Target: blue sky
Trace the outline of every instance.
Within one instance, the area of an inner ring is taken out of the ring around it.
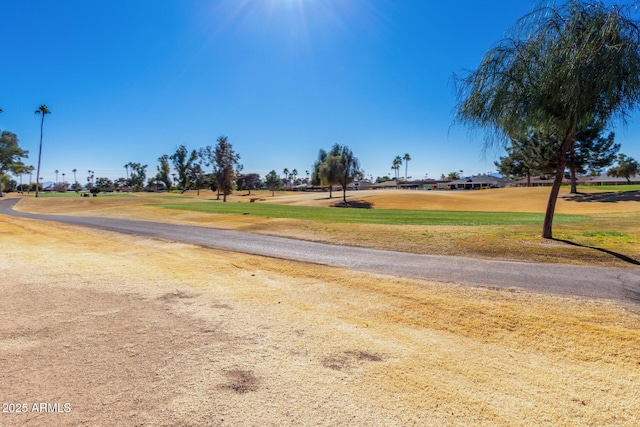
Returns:
[[[124,163],[133,162],[148,164],[148,175],[155,174],[158,156],[172,154],[180,143],[191,149],[215,144],[217,136],[226,134],[240,156],[245,171],[265,174],[270,170],[297,169],[302,177],[310,169],[320,148],[328,149],[336,143],[350,146],[366,173],[375,177],[390,174],[394,156],[410,153],[409,175],[418,178],[461,170],[467,175],[492,171],[499,152],[482,153],[483,137],[470,135],[465,128],[452,127],[454,102],[452,74],[475,68],[484,52],[520,17],[531,9],[535,2],[523,1],[329,0],[70,0],[48,1],[5,1],[1,4],[3,65],[0,69],[0,129],[16,132],[23,147],[31,151],[27,164],[36,165],[40,118],[32,113],[43,103],[53,111],[45,120],[42,172],[45,181],[54,180],[56,168],[71,181],[73,168],[78,169],[78,181],[85,182],[88,169],[113,179],[125,175]],[[634,115],[628,126],[615,128],[623,152],[640,159],[640,115]]]

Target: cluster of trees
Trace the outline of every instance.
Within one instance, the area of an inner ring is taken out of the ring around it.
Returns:
[[[22,159],[28,157],[28,151],[21,149],[16,134],[5,130],[0,133],[0,197],[3,197],[3,188],[8,188],[13,189],[17,188],[17,183],[9,179],[6,173],[11,173],[22,178],[23,174],[31,174],[34,167],[25,165]],[[42,116],[40,128],[40,141],[35,188],[36,198],[42,186],[38,184],[40,180],[40,170],[44,121],[45,116],[51,113],[48,107],[43,104],[34,113]],[[33,187],[30,183],[29,190]],[[0,113],[4,112],[0,107]],[[19,186],[22,187],[22,182]]]
[[[630,16],[634,11],[633,6],[609,5],[599,1],[570,0],[563,4],[545,3],[518,21],[509,34],[486,53],[477,69],[464,76],[455,76],[458,100],[456,122],[485,130],[487,147],[496,142],[504,143],[515,160],[522,160],[527,168],[549,167],[555,175],[547,206],[542,236],[552,239],[552,226],[557,198],[568,166],[572,171],[587,167],[598,168],[591,163],[597,148],[593,144],[602,144],[605,159],[617,150],[612,138],[603,137],[597,132],[586,138],[584,134],[608,126],[615,117],[625,116],[640,103],[640,24]],[[544,154],[531,156],[531,152]]]
[[[139,191],[145,188],[151,190],[171,190],[175,188],[184,192],[191,189],[196,189],[199,195],[200,189],[209,188],[217,192],[218,200],[221,195],[224,201],[236,185],[240,188],[250,190],[255,188],[260,176],[256,174],[239,175],[243,165],[239,163],[240,155],[235,152],[227,136],[221,135],[215,145],[189,151],[185,144],[180,145],[172,155],[165,154],[159,157],[156,174],[147,179],[147,171],[148,165],[132,162],[125,164],[126,178],[120,178],[114,182],[104,178],[98,178],[95,185],[100,191],[124,190]],[[172,173],[171,165],[176,172]]]
[[[399,175],[399,171],[404,161],[405,167],[405,173],[404,180],[406,181],[408,178],[408,164],[411,159],[412,161],[410,154],[406,153],[402,157],[398,155],[394,159],[392,163],[391,169],[394,170],[396,182],[400,179]]]
[[[28,157],[28,152],[20,148],[17,135],[9,131],[2,131],[0,134],[0,177],[2,177],[2,181],[0,184],[0,197],[3,197],[3,188],[7,188],[7,183],[11,187],[13,186],[8,179],[7,173],[22,176],[23,173],[27,172],[29,167],[22,162],[22,158]]]
[[[348,185],[353,182],[360,179],[364,176],[364,172],[361,168],[358,160],[350,149],[346,146],[335,144],[328,152],[323,149],[319,151],[318,157],[313,167],[313,172],[311,178],[311,184],[315,186],[325,186],[329,188],[331,199],[333,186],[339,184],[343,190],[343,200],[346,204],[346,190]]]
[[[558,153],[561,142],[556,131],[551,133],[542,129],[531,128],[521,134],[512,136],[511,143],[507,148],[507,155],[494,162],[500,173],[510,178],[516,179],[527,178],[529,184],[532,175],[552,176],[559,167]],[[612,165],[618,157],[620,145],[614,142],[615,134],[611,131],[604,137],[605,125],[601,122],[593,122],[585,125],[578,130],[574,142],[567,153],[566,164],[571,180],[571,192],[576,194],[576,174],[589,174],[593,176],[600,175],[604,169]]]

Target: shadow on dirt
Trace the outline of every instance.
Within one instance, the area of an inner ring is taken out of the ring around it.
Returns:
[[[372,209],[373,207],[373,203],[362,200],[358,200],[360,201],[346,201],[348,202],[341,201],[336,203],[332,205],[334,207],[347,208],[351,208]]]
[[[620,192],[613,192],[591,193],[584,193],[570,194],[563,196],[563,199],[570,201],[581,202],[596,202],[607,203],[630,202],[640,202],[640,191],[624,191]]]
[[[634,259],[622,254],[616,252],[601,248],[592,246],[584,245],[574,242],[568,240],[560,239],[552,239],[555,241],[565,243],[574,246],[584,248],[591,249],[605,253],[613,256],[625,262],[635,265],[640,266],[640,261]]]

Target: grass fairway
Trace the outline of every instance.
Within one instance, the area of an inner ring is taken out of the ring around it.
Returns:
[[[374,209],[328,208],[340,198],[329,199],[327,193],[277,192],[273,198],[270,191],[255,192],[251,196],[241,193],[230,195],[228,203],[216,202],[214,193],[204,190],[200,194],[136,193],[119,197],[52,197],[37,199],[25,196],[15,209],[31,212],[56,214],[106,216],[186,224],[295,238],[314,241],[416,253],[558,263],[582,264],[636,268],[640,263],[640,193],[625,186],[618,186],[619,191],[611,191],[600,188],[585,189],[583,195],[559,197],[554,222],[554,240],[541,239],[542,218],[549,193],[549,188],[520,188],[477,191],[409,191],[387,190],[349,192],[347,198],[372,204]]]
[[[207,203],[173,203],[156,205],[164,208],[202,212],[214,214],[251,215],[268,218],[281,218],[341,223],[401,225],[440,225],[463,226],[543,224],[544,215],[540,213],[502,212],[452,211],[429,210],[351,209],[269,204]],[[583,215],[558,214],[555,219],[556,224],[585,221],[590,218]]]

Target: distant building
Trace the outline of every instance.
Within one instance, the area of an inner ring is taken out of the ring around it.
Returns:
[[[625,178],[618,178],[612,177],[605,175],[601,175],[596,177],[590,177],[585,183],[585,185],[603,186],[604,185],[619,185],[640,184],[640,174],[633,177],[630,177],[630,182]]]
[[[469,190],[493,188],[503,188],[512,184],[512,181],[507,179],[490,175],[476,175],[478,176],[467,177],[452,181],[445,184],[452,190],[460,189]]]

